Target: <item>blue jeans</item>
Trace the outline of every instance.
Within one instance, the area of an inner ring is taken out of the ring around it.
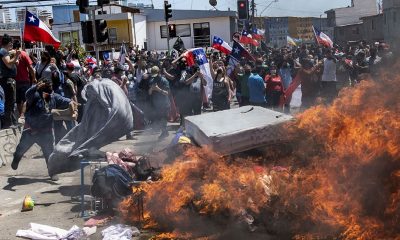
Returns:
[[[39,145],[42,150],[45,159],[47,164],[50,154],[53,152],[54,146],[54,136],[53,131],[49,130],[37,132],[33,131],[30,129],[24,129],[22,133],[20,141],[18,145],[14,154],[13,162],[19,163],[23,156],[35,143]]]

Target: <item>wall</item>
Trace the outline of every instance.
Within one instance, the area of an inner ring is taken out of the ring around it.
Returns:
[[[79,10],[78,6],[70,5],[64,5],[60,6],[54,6],[52,7],[53,15],[53,24],[64,24],[72,22],[74,22],[74,18],[73,11],[75,10]],[[87,15],[85,14],[80,14],[80,20],[83,21],[87,19]]]
[[[350,41],[356,41],[363,40],[363,25],[364,24],[361,23],[357,24],[342,26],[338,26],[334,28],[335,44],[337,44],[342,47],[346,46],[347,42]]]
[[[108,29],[112,28],[116,28],[117,35],[117,39],[116,43],[129,42],[134,42],[134,38],[132,24],[132,20],[130,19],[124,19],[122,20],[107,20],[107,27]]]
[[[136,34],[136,36],[134,36],[136,44],[135,42],[135,44],[139,46],[139,50],[140,49],[144,48],[145,42],[147,42],[147,25],[146,16],[135,14],[133,15],[134,21],[134,34]]]
[[[396,47],[398,44],[400,40],[400,7],[396,7],[394,8],[390,8],[384,9],[383,18],[383,27],[384,37],[385,41],[391,45],[391,46]]]
[[[219,17],[215,18],[191,19],[172,21],[171,24],[191,24],[191,37],[181,37],[187,49],[194,47],[194,43],[193,36],[194,38],[193,29],[193,23],[199,23],[210,22],[210,44],[214,35],[218,36],[225,40],[226,42],[230,42],[231,37],[233,33],[230,30],[230,17]],[[160,27],[161,25],[165,25],[165,22],[148,22],[147,27],[147,38],[148,50],[167,50],[167,38],[161,38]],[[172,46],[176,40],[176,38],[170,40],[170,46]]]
[[[334,9],[335,13],[335,26],[339,26],[352,24],[359,23],[361,22],[360,18],[362,17],[374,15],[378,14],[378,12],[376,0],[354,0],[354,7],[351,7]]]
[[[271,17],[273,18],[268,18],[267,17],[265,27],[266,25],[266,31],[267,41],[268,45],[274,47],[274,46],[281,47],[286,45],[287,43],[287,37],[289,34],[289,17]]]
[[[382,14],[374,16],[368,17],[363,18],[363,39],[370,43],[371,43],[384,40],[383,15],[384,14]]]

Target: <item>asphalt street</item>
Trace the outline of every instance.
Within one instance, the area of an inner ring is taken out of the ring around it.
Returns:
[[[65,229],[70,229],[74,224],[83,228],[84,220],[79,217],[80,207],[78,199],[80,192],[80,169],[74,172],[61,174],[58,182],[52,182],[47,174],[47,170],[45,160],[37,149],[31,149],[22,160],[17,171],[12,170],[9,164],[0,169],[0,183],[1,187],[0,192],[0,240],[18,239],[15,235],[18,229],[29,229],[30,222],[49,225]],[[134,140],[126,140],[125,137],[117,141],[102,148],[101,151],[113,151],[117,152],[126,148],[130,148],[138,154],[144,154],[153,152],[157,152],[167,146],[173,137],[178,127],[175,123],[168,126],[170,135],[162,141],[157,140],[159,133],[148,130],[134,133]],[[22,202],[26,195],[32,196],[36,202],[33,211],[21,212]],[[85,170],[85,179],[86,183],[91,183],[90,174],[90,168]],[[97,234],[90,239],[100,239],[99,228]],[[156,155],[162,160],[162,152]],[[89,193],[88,185],[85,192]],[[155,164],[161,164],[158,160]]]

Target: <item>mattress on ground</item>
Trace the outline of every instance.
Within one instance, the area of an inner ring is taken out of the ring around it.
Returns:
[[[187,134],[191,137],[201,146],[209,146],[214,150],[224,155],[232,154],[287,140],[286,135],[281,127],[283,123],[293,120],[292,116],[260,107],[249,106],[239,108],[188,117],[185,118],[185,125]]]

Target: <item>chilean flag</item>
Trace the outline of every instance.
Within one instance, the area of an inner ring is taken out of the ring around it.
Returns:
[[[254,46],[258,46],[260,44],[255,40],[254,40],[252,36],[247,30],[243,29],[242,34],[241,32],[240,43],[246,44],[250,44]]]
[[[61,45],[61,42],[54,36],[49,28],[38,18],[34,15],[28,11],[26,11],[26,17],[23,37],[24,41],[34,41],[41,42],[53,45],[56,49],[57,48]]]
[[[264,34],[264,32],[260,30],[255,27],[253,28],[253,32],[252,34],[253,38],[257,40],[261,40],[263,38]]]
[[[213,87],[213,80],[211,74],[210,66],[206,56],[206,54],[203,48],[193,48],[195,49],[190,49],[183,54],[183,55],[186,59],[188,66],[192,66],[196,64],[199,66],[200,70],[204,77],[207,82],[207,86],[205,88],[205,92],[207,99],[211,98],[212,91]]]
[[[320,31],[316,28],[313,25],[313,28],[317,42],[317,43],[330,48],[333,48],[333,42],[330,38],[329,36],[328,36],[324,33]]]
[[[231,53],[232,49],[233,48],[229,46],[229,44],[222,39],[216,36],[214,36],[213,39],[213,43],[212,48],[216,49],[228,55]]]

